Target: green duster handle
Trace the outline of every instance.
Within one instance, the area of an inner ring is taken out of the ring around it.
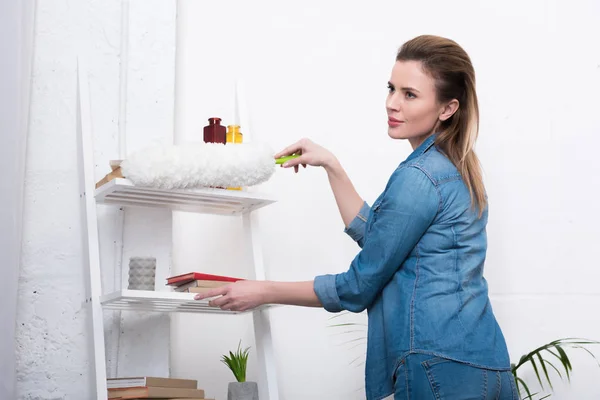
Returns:
[[[281,157],[276,159],[276,164],[282,164],[292,159],[299,157],[301,155],[291,154],[293,155]]]

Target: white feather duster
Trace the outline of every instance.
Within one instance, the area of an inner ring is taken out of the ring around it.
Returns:
[[[229,187],[252,186],[265,182],[274,174],[276,165],[274,158],[274,153],[268,145],[254,142],[235,144],[202,143],[164,146],[155,145],[133,153],[120,164],[123,175],[138,186],[172,189],[209,187]]]

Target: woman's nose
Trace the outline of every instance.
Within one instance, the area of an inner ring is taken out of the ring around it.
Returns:
[[[387,100],[386,101],[386,108],[391,111],[399,111],[400,109],[400,102],[398,97],[395,92],[394,94],[388,96]]]

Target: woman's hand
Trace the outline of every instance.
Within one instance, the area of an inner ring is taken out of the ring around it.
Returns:
[[[284,304],[311,307],[322,307],[322,306],[313,289],[314,281],[296,282],[282,282],[270,281],[242,280],[217,288],[211,290],[205,293],[198,294],[193,298],[197,300],[215,297],[216,298],[209,301],[209,306],[218,307],[223,310],[238,311],[244,311],[255,308],[264,304]]]
[[[306,168],[306,165],[326,167],[326,169],[334,165],[337,160],[334,155],[330,151],[306,138],[305,138],[287,147],[275,155],[275,158],[278,158],[295,154],[301,155],[282,164],[282,167],[287,168],[294,167],[295,172],[298,172],[299,164]]]
[[[213,307],[218,307],[223,310],[238,311],[244,311],[258,307],[266,303],[267,299],[268,290],[266,281],[244,280],[213,289],[204,293],[198,294],[193,298],[197,300],[219,296],[221,296],[209,301],[209,305]]]

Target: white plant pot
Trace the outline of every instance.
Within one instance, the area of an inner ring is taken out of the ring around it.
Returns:
[[[230,382],[228,386],[228,395],[227,400],[259,400],[258,393],[258,387],[256,382]]]

